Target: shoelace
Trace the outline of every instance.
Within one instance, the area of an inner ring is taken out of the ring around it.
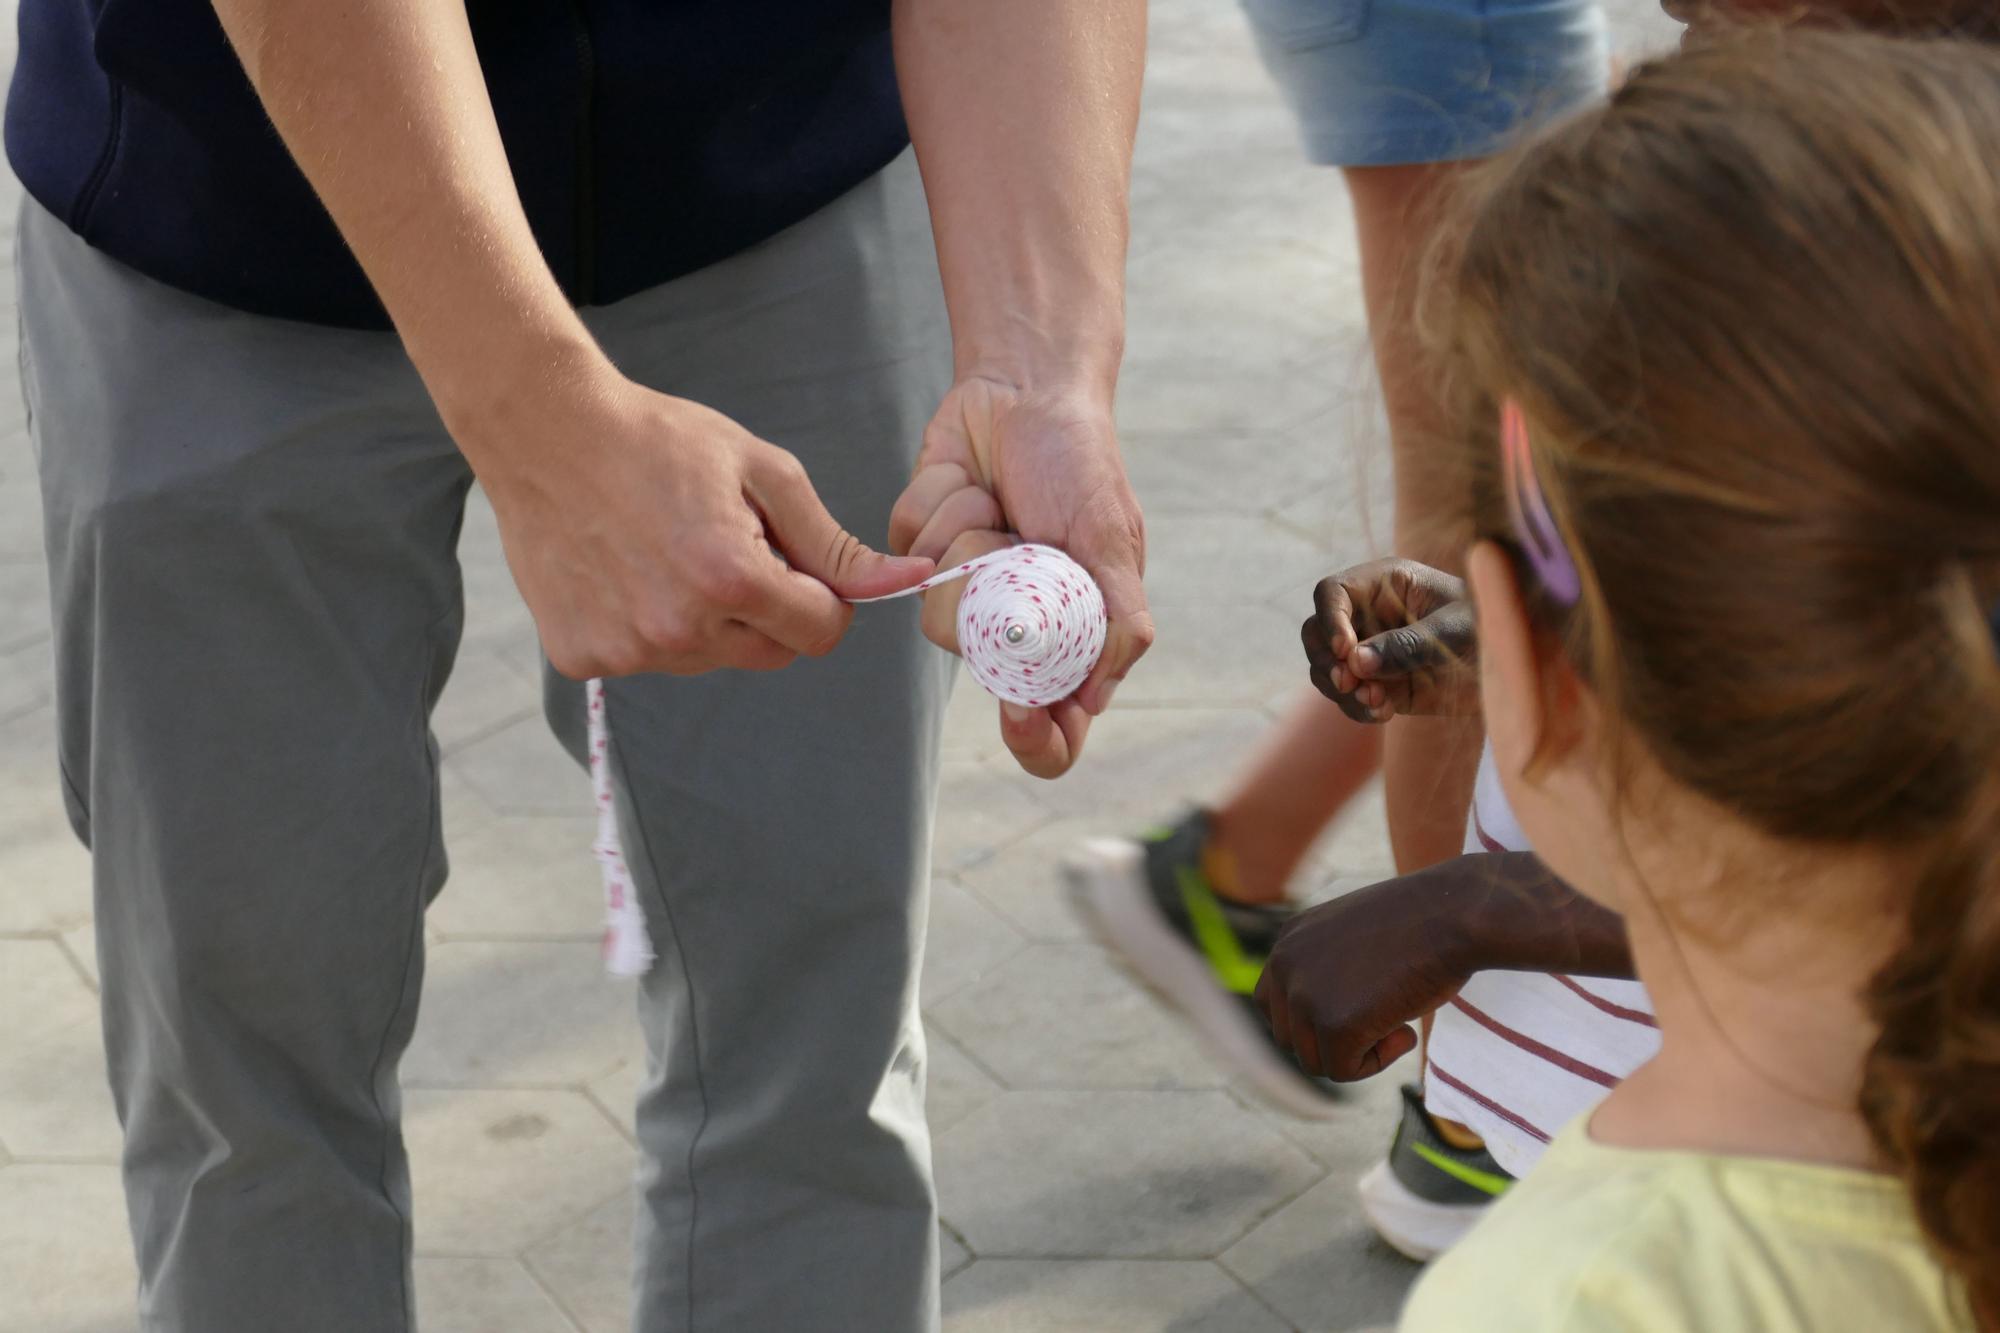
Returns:
[[[1042,707],[1068,697],[1083,684],[1101,656],[1107,632],[1107,615],[1101,591],[1085,570],[1061,550],[1037,543],[1007,547],[941,572],[911,588],[885,597],[855,600],[860,605],[916,595],[958,578],[967,580],[957,610],[957,634],[963,658],[975,680],[996,697],[1021,706]],[[613,975],[640,976],[650,969],[654,956],[644,917],[621,846],[609,762],[609,733],[602,680],[592,679],[586,685],[589,769],[597,813],[597,830],[591,851],[600,868],[606,902],[605,965]]]

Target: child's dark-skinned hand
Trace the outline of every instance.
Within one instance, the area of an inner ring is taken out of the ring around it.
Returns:
[[[1477,709],[1476,683],[1472,666],[1476,645],[1476,625],[1463,580],[1412,560],[1393,558],[1362,564],[1324,579],[1315,588],[1315,614],[1302,625],[1302,637],[1314,685],[1356,722],[1384,722],[1399,714],[1467,713]]]
[[[1460,958],[1450,885],[1413,887],[1398,879],[1366,887],[1303,912],[1285,927],[1264,967],[1253,997],[1279,1045],[1291,1049],[1305,1072],[1343,1082],[1370,1078],[1417,1047],[1415,1020],[1448,1002],[1471,976]]]
[[[1301,913],[1282,931],[1264,968],[1254,998],[1278,1042],[1294,1051],[1306,1072],[1351,1082],[1376,1074],[1418,1045],[1414,1022],[1449,1002],[1477,971],[1500,969],[1630,978],[1632,967],[1622,918],[1571,890],[1530,852],[1474,853],[1353,892]]]

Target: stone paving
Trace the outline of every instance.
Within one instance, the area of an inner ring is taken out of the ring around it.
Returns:
[[[1395,1099],[1391,1079],[1357,1089],[1340,1117],[1319,1125],[1286,1120],[1238,1096],[1162,1013],[1087,942],[1057,894],[1054,861],[1080,834],[1131,827],[1216,791],[1304,676],[1294,637],[1314,577],[1383,548],[1387,458],[1365,345],[1351,231],[1338,173],[1307,168],[1234,8],[1220,0],[1157,2],[1136,174],[1130,348],[1119,412],[1130,469],[1148,515],[1159,645],[1097,728],[1081,771],[1052,786],[1020,776],[999,747],[987,699],[963,681],[950,716],[923,1002],[931,1039],[932,1124],[945,1223],[945,1327],[953,1333],[1336,1331],[1388,1324],[1414,1269],[1371,1238],[1355,1208],[1351,1182],[1383,1148]],[[601,974],[585,785],[545,734],[537,710],[535,636],[503,567],[490,511],[475,502],[464,541],[469,626],[458,670],[438,713],[453,881],[429,917],[430,969],[418,1035],[403,1067],[417,1203],[418,1296],[426,1333],[615,1333],[625,1326],[636,1043],[630,988]],[[116,1170],[117,1134],[99,1050],[87,860],[65,826],[54,778],[48,624],[32,463],[11,376],[0,409],[0,1329],[39,1333],[120,1333],[133,1327],[133,1278]],[[1316,852],[1308,889],[1331,893],[1386,872],[1378,801],[1365,797]],[[1657,46],[1661,29],[1635,12],[1625,25]]]

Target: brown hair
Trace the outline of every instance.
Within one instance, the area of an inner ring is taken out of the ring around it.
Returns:
[[[1959,36],[1991,41],[2000,34],[2000,16],[1991,0],[1662,0],[1667,13],[1702,30],[1721,24],[1757,23],[1810,24],[1856,27],[1903,36]]]
[[[1765,30],[1742,32],[1636,71],[1607,104],[1534,141],[1474,179],[1465,226],[1440,256],[1431,309],[1465,394],[1462,434],[1480,533],[1507,538],[1494,431],[1496,401],[1511,395],[1530,420],[1535,467],[1583,578],[1573,609],[1536,599],[1538,620],[1622,725],[1670,777],[1776,837],[1822,846],[1893,849],[1924,864],[1907,891],[1907,937],[1866,993],[1880,1032],[1867,1062],[1860,1108],[1940,1255],[1964,1278],[1980,1326],[2000,1329],[2000,652],[1986,618],[2000,583],[2000,53],[1976,43]]]

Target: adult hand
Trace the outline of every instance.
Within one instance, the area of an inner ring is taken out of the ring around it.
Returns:
[[[447,412],[447,421],[492,499],[510,566],[556,670],[574,678],[656,671],[688,675],[722,667],[768,670],[830,651],[845,633],[853,612],[843,598],[880,596],[910,587],[933,571],[931,560],[880,555],[843,530],[823,507],[797,458],[706,407],[636,386],[599,359],[522,387],[489,411]]]
[[[1091,718],[1108,707],[1115,687],[1152,643],[1155,634],[1143,587],[1144,523],[1119,457],[1107,396],[1085,391],[1028,393],[1000,380],[974,375],[955,384],[928,427],[913,478],[891,514],[890,549],[916,556],[969,558],[951,549],[966,534],[1008,532],[1064,550],[1091,574],[1104,594],[1110,624],[1101,660],[1071,701],[1076,708],[1003,709],[1002,733],[1022,766],[1038,776],[1056,777],[1074,762]],[[955,594],[941,587],[925,597],[955,606]],[[926,623],[949,622],[928,612]]]
[[[1470,668],[1476,651],[1476,624],[1462,580],[1414,561],[1394,557],[1357,566],[1323,580],[1314,588],[1315,612],[1301,628],[1313,684],[1356,722],[1384,722],[1397,715],[1469,712],[1477,708],[1476,681]]]

